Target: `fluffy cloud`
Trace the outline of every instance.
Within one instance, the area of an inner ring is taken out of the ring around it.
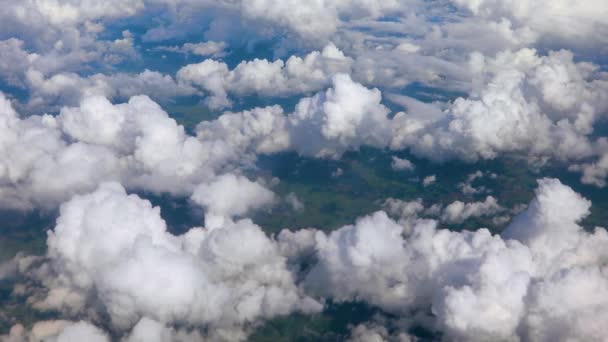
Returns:
[[[225,63],[209,59],[197,64],[188,65],[180,69],[177,74],[177,78],[180,83],[199,87],[211,95],[206,101],[211,108],[220,108],[232,105],[227,94],[244,95],[257,94],[263,96],[283,96],[306,93],[317,91],[329,84],[333,75],[337,73],[350,73],[352,60],[348,58],[331,43],[321,51],[314,51],[303,57],[292,56],[287,61],[277,60],[273,62],[258,59],[241,62],[231,71]]]
[[[597,44],[605,44],[608,31],[608,21],[605,16],[608,12],[608,5],[602,1],[592,1],[572,3],[566,0],[551,1],[551,0],[536,1],[520,0],[516,1],[496,0],[451,0],[456,4],[467,8],[474,14],[494,21],[507,20],[515,25],[525,28],[546,39],[550,43],[556,40],[561,43],[573,46],[582,45],[593,46]]]
[[[320,93],[311,98],[302,99],[297,105],[294,113],[289,118],[294,149],[302,154],[317,157],[337,157],[349,149],[356,149],[363,145],[379,147],[384,147],[390,138],[390,121],[387,116],[389,111],[381,102],[381,92],[376,89],[371,90],[353,81],[348,75],[338,74],[333,79],[333,88],[328,89],[325,93]]]
[[[461,223],[472,217],[489,216],[493,216],[498,213],[504,211],[504,208],[500,206],[495,198],[491,196],[487,196],[484,202],[480,202],[464,203],[465,202],[457,201],[453,202],[445,208],[441,218],[444,221],[448,223]]]
[[[237,160],[238,152],[222,141],[199,139],[189,135],[154,102],[144,96],[130,98],[128,103],[114,105],[102,97],[88,97],[77,107],[66,107],[56,116],[31,116],[25,119],[18,118],[9,101],[2,96],[0,100],[1,136],[0,153],[3,157],[0,166],[0,190],[3,206],[15,207],[42,206],[53,206],[74,194],[88,191],[104,180],[120,180],[132,187],[161,192],[188,193],[200,182],[211,179],[222,167]]]
[[[277,2],[266,0],[243,0],[240,5],[244,15],[249,18],[266,20],[288,28],[306,39],[321,39],[326,38],[335,32],[340,23],[340,18],[355,18],[378,17],[407,9],[408,5],[415,4],[417,1],[395,1],[391,0],[382,2],[359,0],[326,0],[319,2],[303,4],[295,1]]]
[[[422,181],[423,186],[426,187],[431,185],[436,182],[437,178],[436,175],[429,175],[431,176],[426,176]]]
[[[0,336],[0,340],[7,342],[46,341],[51,342],[67,342],[80,341],[103,342],[110,342],[109,336],[98,328],[85,321],[76,322],[64,321],[59,320],[57,321],[46,321],[36,322],[31,328],[27,330],[21,325],[16,325],[12,327],[8,335]]]
[[[383,342],[388,341],[407,342],[411,341],[410,337],[405,333],[401,333],[396,336],[391,336],[388,331],[385,327],[375,323],[361,324],[356,326],[351,329],[351,335],[349,341],[352,342]]]
[[[353,81],[346,74],[333,77],[333,87],[312,97],[301,99],[293,113],[285,115],[280,107],[275,106],[234,113],[225,113],[215,120],[201,123],[197,128],[196,136],[190,136],[157,104],[145,96],[131,97],[127,103],[112,104],[107,98],[99,96],[86,96],[77,107],[63,107],[58,116],[42,115],[20,119],[10,103],[4,96],[0,97],[0,128],[4,132],[0,141],[0,154],[4,156],[0,169],[0,189],[3,205],[12,207],[53,206],[74,194],[89,191],[102,181],[119,180],[130,188],[189,195],[199,183],[211,181],[214,177],[240,167],[251,165],[258,153],[267,154],[291,150],[307,156],[337,158],[346,151],[357,149],[364,144],[384,148],[390,138],[390,121],[387,116],[389,110],[382,105],[380,92],[375,89],[371,90]],[[50,176],[55,182],[47,182]]]
[[[287,150],[293,150],[303,155],[322,158],[337,158],[349,150],[355,150],[364,145],[374,146],[382,148],[388,144],[391,132],[388,108],[381,104],[381,92],[376,89],[369,89],[353,81],[348,75],[338,74],[332,78],[332,87],[311,97],[302,98],[297,104],[294,112],[285,115],[280,107],[276,106],[255,109],[238,113],[225,113],[214,121],[201,123],[197,128],[198,136],[210,138],[215,137],[242,150],[250,150],[259,153],[272,153]]]
[[[202,56],[208,56],[219,57],[224,56],[227,45],[223,42],[207,41],[209,42],[193,43],[184,43],[181,47],[173,46],[164,46],[158,47],[155,49],[159,51],[178,52],[176,53],[192,54]]]
[[[286,116],[283,110],[280,106],[270,106],[272,107],[258,108],[235,113],[227,112],[223,114],[215,120],[211,121],[203,121],[197,127],[197,135],[207,141],[217,141],[217,144],[226,144],[234,149],[255,154],[266,154],[283,151],[289,148],[291,144],[289,131],[286,125]]]
[[[593,155],[593,147],[587,136],[592,132],[594,123],[607,108],[605,97],[607,83],[604,74],[598,71],[596,66],[586,63],[574,63],[572,54],[565,51],[555,52],[540,58],[534,50],[524,49],[517,52],[499,53],[495,59],[487,59],[477,53],[472,56],[471,67],[474,73],[473,88],[470,98],[459,98],[453,102],[443,115],[438,115],[430,109],[426,109],[430,116],[424,117],[402,113],[397,114],[393,120],[393,148],[411,147],[415,153],[437,160],[457,157],[467,160],[495,158],[500,153],[517,152],[536,157],[546,156],[561,159],[576,159]]]
[[[242,176],[231,174],[226,174],[218,177],[209,183],[203,183],[197,186],[191,198],[196,203],[205,209],[205,218],[206,226],[210,228],[215,227],[222,224],[225,218],[231,219],[236,216],[243,216],[253,210],[267,208],[273,205],[276,201],[276,197],[273,192],[266,188],[258,182],[253,182]]]
[[[314,234],[316,254],[319,262],[308,274],[304,284],[313,293],[339,301],[361,300],[391,312],[405,317],[414,310],[423,310],[430,307],[436,318],[436,325],[448,338],[458,340],[513,340],[522,338],[540,341],[580,336],[586,340],[601,341],[608,332],[595,319],[606,315],[606,272],[604,262],[606,254],[599,246],[608,240],[606,229],[598,228],[592,233],[585,232],[578,222],[587,214],[591,203],[555,179],[544,179],[539,181],[536,197],[527,210],[515,219],[500,237],[485,230],[455,232],[437,229],[437,222],[430,220],[417,220],[410,230],[388,218],[385,213],[379,212],[329,234],[318,232]],[[411,207],[410,214],[420,212],[420,207]],[[564,302],[557,298],[570,298]]]
[[[112,75],[96,74],[86,77],[82,77],[75,73],[58,73],[46,78],[40,71],[28,68],[25,77],[30,93],[29,98],[25,105],[28,110],[37,112],[51,110],[67,106],[75,106],[88,97],[95,96],[103,96],[110,99],[126,100],[135,95],[146,94],[156,100],[165,102],[176,97],[192,95],[198,93],[195,89],[183,84],[177,84],[172,77],[157,72],[146,70],[138,74],[117,73]]]
[[[496,179],[498,174],[487,172],[483,172],[477,169],[477,171],[468,175],[465,182],[461,182],[457,184],[458,187],[464,195],[473,195],[478,194],[487,193],[491,192],[491,190],[482,185],[475,188],[473,184],[477,179],[481,179],[487,177],[491,179]]]
[[[205,341],[205,338],[197,331],[188,331],[184,329],[177,329],[166,326],[159,322],[146,317],[144,317],[137,323],[130,333],[124,340],[124,342],[198,342]],[[228,340],[232,337],[235,337],[231,340],[238,340],[245,337],[239,335],[237,331],[236,335],[223,336],[219,336],[220,338],[224,337],[224,340]]]
[[[63,205],[55,228],[48,237],[48,255],[50,267],[39,275],[49,291],[46,297],[36,302],[35,306],[41,309],[59,309],[77,313],[92,305],[107,311],[115,329],[127,329],[135,326],[134,337],[145,333],[144,328],[135,325],[154,325],[149,321],[139,321],[145,317],[163,324],[183,324],[229,330],[249,322],[297,311],[309,312],[319,310],[320,304],[300,293],[275,242],[267,237],[260,228],[248,220],[230,221],[215,229],[194,228],[181,236],[174,236],[166,231],[166,224],[160,216],[160,209],[134,195],[128,195],[118,183],[104,183],[93,193],[75,197]]]
[[[391,166],[393,170],[398,171],[411,171],[415,169],[415,165],[410,161],[409,160],[393,156]]]

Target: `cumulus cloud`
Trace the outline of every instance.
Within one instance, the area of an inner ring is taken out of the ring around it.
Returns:
[[[407,159],[401,158],[394,156],[393,155],[391,166],[393,170],[398,171],[411,171],[415,169],[415,165],[410,161]]]
[[[264,234],[260,228],[249,220],[227,221],[222,227],[206,228],[193,228],[184,235],[176,236],[167,232],[165,222],[160,216],[160,209],[134,195],[128,195],[118,183],[104,183],[93,193],[75,197],[62,206],[56,227],[48,236],[48,265],[36,274],[49,291],[45,297],[34,301],[34,306],[40,309],[58,309],[67,312],[84,314],[95,308],[107,313],[115,330],[122,331],[135,327],[130,338],[135,341],[150,333],[146,327],[160,332],[160,336],[184,333],[169,328],[175,324],[197,327],[209,327],[210,331],[224,331],[242,336],[246,324],[296,311],[313,312],[321,309],[321,304],[303,294],[296,286],[276,243]]]
[[[400,333],[396,336],[392,336],[385,327],[376,323],[369,323],[365,324],[360,324],[356,326],[351,329],[351,335],[349,341],[352,342],[383,342],[387,341],[406,342],[410,342],[411,338],[405,333]]]
[[[500,205],[496,199],[488,195],[484,201],[472,202],[464,202],[457,200],[445,206],[435,203],[429,207],[425,207],[421,198],[409,201],[392,198],[385,200],[383,204],[383,209],[390,215],[398,220],[399,224],[409,229],[418,221],[422,218],[432,218],[451,225],[460,224],[472,218],[492,218],[493,224],[501,224],[509,220],[507,209]],[[517,212],[517,207],[509,212]],[[497,215],[502,213],[502,217]]]
[[[425,187],[429,186],[434,183],[435,183],[437,179],[436,175],[429,175],[431,176],[426,176],[422,181],[423,186]]]
[[[198,331],[188,331],[184,329],[176,329],[165,325],[159,322],[146,317],[144,317],[138,322],[127,337],[122,341],[127,342],[198,342],[206,340]],[[232,335],[231,337],[236,337],[232,340],[242,339],[237,332],[236,335]]]
[[[146,94],[158,101],[166,102],[170,99],[182,96],[194,95],[198,92],[193,88],[183,84],[179,84],[171,77],[154,71],[146,70],[138,74],[115,73],[111,75],[99,74],[83,77],[75,73],[58,73],[46,78],[41,72],[34,69],[28,69],[25,76],[30,93],[29,98],[24,107],[31,111],[42,112],[52,110],[66,106],[75,106],[88,97],[95,96],[102,96],[110,99],[121,100],[127,100],[131,97],[142,94]]]
[[[473,184],[476,180],[481,179],[486,177],[492,179],[496,179],[498,174],[487,172],[483,172],[477,169],[477,171],[468,175],[466,181],[458,183],[457,186],[461,191],[465,195],[473,195],[487,193],[491,192],[491,190],[482,185],[477,187]]]
[[[248,0],[243,0],[241,8],[245,17],[269,21],[288,28],[305,39],[325,39],[335,32],[340,24],[341,18],[354,18],[379,17],[407,9],[408,5],[416,4],[416,1],[385,1],[381,2],[354,0],[331,0],[315,3],[284,2],[278,3],[266,0],[262,1]]]
[[[278,105],[235,113],[227,112],[215,120],[204,122],[198,125],[195,136],[188,135],[159,105],[146,96],[133,96],[125,103],[114,104],[102,96],[86,96],[77,107],[63,107],[57,116],[33,115],[21,120],[9,101],[2,95],[0,103],[3,133],[0,151],[4,157],[0,173],[3,206],[20,207],[53,206],[74,194],[89,191],[102,181],[117,180],[132,188],[189,195],[199,183],[210,182],[216,176],[244,166],[251,166],[257,154],[268,154],[291,150],[306,156],[325,158],[337,158],[349,150],[355,150],[364,145],[382,147],[387,146],[391,131],[387,108],[381,104],[381,93],[376,89],[369,89],[355,82],[347,75],[339,74],[332,79],[332,87],[311,97],[301,99],[293,112],[286,115]],[[56,180],[51,183],[45,181],[50,177]]]
[[[538,56],[534,50],[524,49],[516,52],[502,52],[494,60],[473,53],[470,64],[474,74],[473,89],[469,98],[457,98],[445,111],[445,115],[438,115],[436,111],[426,108],[426,116],[398,113],[393,120],[392,148],[410,147],[414,153],[436,160],[443,160],[456,157],[466,160],[491,159],[502,153],[519,152],[535,158],[548,157],[560,159],[579,159],[593,155],[593,145],[588,136],[593,130],[593,125],[606,110],[606,76],[597,70],[597,66],[587,63],[574,63],[572,53],[565,51],[553,52],[546,56]]]
[[[369,89],[355,82],[348,75],[340,74],[333,77],[333,88],[328,89],[325,93],[320,93],[310,98],[302,99],[297,105],[294,113],[289,116],[292,141],[295,150],[304,155],[319,157],[338,157],[347,150],[356,149],[363,145],[385,147],[390,136],[390,121],[387,116],[389,111],[381,102],[381,92],[376,89]]]
[[[195,86],[200,88],[211,96],[205,101],[211,108],[221,108],[231,106],[230,93],[238,96],[255,94],[263,96],[283,97],[289,95],[308,93],[320,90],[329,84],[333,75],[339,73],[350,73],[352,61],[331,43],[321,51],[314,51],[303,57],[291,56],[287,61],[279,60],[271,61],[258,59],[240,62],[234,69],[230,70],[225,63],[210,59],[197,64],[192,64],[182,67],[178,72],[176,77],[180,83]]]
[[[291,192],[285,198],[285,200],[290,207],[295,211],[303,211],[305,207],[305,206],[295,193]]]
[[[176,53],[192,54],[200,56],[204,56],[221,57],[225,54],[225,50],[227,46],[227,44],[223,42],[207,41],[208,42],[192,43],[184,43],[181,47],[175,46],[160,46],[155,49],[159,51],[178,52]]]
[[[495,21],[506,20],[513,24],[531,31],[542,38],[546,39],[550,43],[556,40],[560,43],[572,46],[582,45],[593,46],[606,43],[606,33],[608,33],[608,21],[606,17],[608,6],[604,1],[594,1],[571,3],[564,0],[552,1],[548,0],[540,1],[534,1],[520,0],[516,1],[496,0],[452,0],[455,4],[465,7],[475,15]]]
[[[210,228],[218,226],[218,222],[213,222],[219,220],[219,226],[225,218],[231,219],[237,216],[242,217],[253,210],[267,208],[273,205],[276,201],[276,195],[258,182],[252,182],[245,177],[232,174],[225,174],[218,177],[211,182],[198,185],[195,189],[191,197],[194,202],[205,209],[205,216],[206,226]]]
[[[543,341],[555,339],[562,340],[584,336],[585,340],[601,341],[608,333],[596,318],[606,316],[606,280],[605,267],[606,253],[599,246],[608,242],[608,233],[602,227],[588,233],[577,223],[588,214],[590,203],[572,190],[555,179],[544,179],[539,181],[536,197],[525,212],[518,216],[502,235],[493,235],[487,230],[454,232],[437,228],[437,221],[425,219],[417,220],[410,230],[392,220],[383,212],[378,212],[328,234],[321,232],[314,233],[316,254],[318,262],[305,278],[304,286],[317,295],[339,301],[363,301],[405,318],[414,311],[430,309],[434,314],[435,326],[446,338],[458,340],[508,340],[527,339]],[[409,214],[421,212],[420,206],[413,205],[406,208]]]
[[[388,115],[389,111],[381,102],[381,92],[376,89],[369,89],[354,81],[348,75],[338,74],[332,78],[332,87],[311,97],[302,98],[296,105],[294,112],[285,114],[280,107],[275,106],[234,113],[227,112],[214,121],[201,123],[197,130],[199,136],[220,138],[231,145],[235,145],[242,149],[255,151],[259,153],[272,153],[287,150],[293,150],[303,155],[321,158],[337,158],[349,150],[355,150],[364,145],[382,148],[388,144],[391,131]]]
[[[496,214],[505,210],[504,208],[500,206],[495,198],[491,196],[487,196],[485,201],[481,202],[463,203],[465,202],[457,201],[453,202],[445,207],[441,219],[448,223],[461,223],[472,217],[489,216],[493,216]]]
[[[90,323],[84,321],[76,322],[58,320],[56,321],[44,321],[36,322],[31,328],[26,330],[25,327],[19,324],[12,327],[8,335],[0,335],[0,339],[4,342],[16,342],[37,341],[60,342],[86,341],[97,342],[110,342],[109,336],[104,332]]]

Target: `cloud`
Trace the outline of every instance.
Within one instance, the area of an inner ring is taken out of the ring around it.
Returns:
[[[415,169],[415,165],[410,161],[409,160],[393,156],[392,159],[391,168],[396,171],[403,171],[403,170],[407,171],[411,171]]]
[[[453,224],[456,223],[461,223],[472,217],[489,216],[493,216],[498,213],[506,210],[498,204],[496,199],[491,196],[487,196],[484,202],[479,202],[465,203],[460,201],[456,201],[446,206],[442,215],[442,221]]]
[[[175,46],[162,46],[155,48],[155,50],[162,51],[174,52],[186,54],[192,54],[200,56],[204,56],[221,57],[226,54],[225,49],[227,48],[227,44],[223,42],[207,41],[208,42],[192,43],[184,43],[181,47]]]
[[[8,335],[0,335],[0,340],[7,342],[42,341],[57,342],[86,341],[97,342],[110,342],[109,336],[104,332],[90,323],[84,321],[74,322],[59,320],[54,321],[44,321],[36,322],[31,328],[27,330],[21,325],[16,325],[12,327]]]
[[[589,234],[577,223],[587,215],[590,203],[572,190],[555,179],[541,179],[535,197],[525,212],[516,217],[502,235],[493,235],[487,230],[453,232],[437,228],[437,222],[426,219],[415,220],[411,229],[394,222],[383,212],[378,212],[328,234],[318,231],[314,234],[317,263],[304,279],[304,286],[312,293],[338,301],[362,301],[402,317],[411,317],[412,312],[429,309],[434,313],[435,326],[450,340],[513,340],[517,339],[546,340],[583,336],[588,340],[600,340],[608,333],[603,326],[597,324],[597,318],[606,315],[606,277],[603,262],[607,254],[598,246],[608,241],[608,233],[602,227]],[[417,206],[407,214],[414,215],[423,209]],[[564,302],[557,298],[570,298]]]
[[[215,221],[219,220],[219,224],[226,218],[230,219],[237,216],[242,217],[252,211],[271,207],[277,200],[275,194],[258,182],[252,182],[245,177],[232,174],[225,174],[218,177],[209,183],[202,183],[196,187],[191,197],[194,202],[205,209],[205,219],[207,227],[212,228],[218,225]]]
[[[102,96],[109,99],[122,100],[127,100],[131,97],[142,94],[146,94],[158,101],[166,102],[170,99],[182,96],[196,95],[196,90],[186,85],[176,83],[172,77],[157,72],[146,70],[138,74],[117,73],[112,75],[96,74],[86,77],[73,73],[57,73],[47,78],[40,72],[34,69],[28,69],[25,77],[30,93],[29,99],[25,104],[26,109],[37,112],[55,110],[64,106],[76,106],[85,99],[92,96]]]
[[[507,20],[515,25],[531,30],[550,42],[557,40],[558,43],[574,46],[580,45],[595,46],[606,42],[606,34],[608,30],[608,22],[605,15],[608,11],[608,5],[602,1],[592,1],[581,3],[571,3],[564,0],[552,1],[548,0],[540,1],[533,1],[521,0],[515,1],[493,0],[453,0],[452,2],[468,9],[475,15],[494,21]]]
[[[305,206],[293,191],[285,197],[285,200],[290,207],[295,211],[299,212],[304,210]]]
[[[468,175],[466,181],[458,183],[457,186],[461,191],[465,195],[473,195],[487,193],[491,192],[491,190],[482,185],[475,188],[473,184],[477,179],[481,179],[487,177],[491,179],[496,179],[498,174],[487,172],[483,172],[477,169],[477,171]]]
[[[522,153],[534,158],[579,159],[593,155],[592,143],[588,138],[596,121],[606,109],[606,102],[601,94],[605,93],[606,82],[602,73],[597,73],[597,67],[587,63],[574,63],[572,53],[564,51],[553,52],[546,56],[538,56],[534,50],[524,49],[516,52],[502,52],[494,59],[488,59],[478,54],[473,54],[470,64],[474,74],[473,89],[469,98],[457,98],[445,111],[445,115],[438,115],[430,107],[425,110],[432,115],[424,117],[399,112],[393,120],[393,134],[391,146],[396,149],[410,147],[415,154],[436,160],[458,158],[466,160],[491,159],[503,153]]]
[[[331,43],[321,51],[314,51],[303,57],[292,56],[285,61],[279,59],[272,62],[265,59],[257,59],[241,62],[231,71],[225,63],[210,59],[197,64],[186,65],[179,70],[176,77],[181,84],[197,86],[211,95],[205,102],[212,108],[219,108],[228,107],[232,104],[228,94],[239,96],[256,94],[261,96],[282,97],[313,92],[320,90],[331,82],[331,77],[338,73],[350,73],[352,61]]]
[[[354,18],[379,17],[407,9],[408,5],[416,3],[415,1],[407,1],[403,2],[391,1],[380,2],[355,0],[330,0],[317,3],[302,3],[291,1],[278,3],[266,0],[259,1],[251,0],[242,0],[241,7],[244,16],[251,19],[259,19],[271,22],[279,26],[286,27],[305,39],[321,40],[328,37],[335,32],[340,24],[340,18]]]
[[[430,186],[431,184],[435,183],[437,179],[436,175],[430,175],[425,177],[422,182],[424,187]]]
[[[163,324],[148,318],[144,317],[134,327],[128,337],[122,340],[126,342],[198,342],[206,340],[198,331],[188,331],[184,329],[177,329],[165,326]],[[237,340],[242,339],[235,335],[233,340]]]
[[[222,227],[206,228],[193,228],[182,236],[174,236],[166,231],[166,223],[160,216],[160,209],[134,195],[128,195],[118,183],[104,183],[93,193],[75,197],[63,205],[55,229],[49,234],[48,243],[49,268],[39,276],[49,291],[46,297],[35,302],[34,306],[40,309],[57,309],[75,313],[86,313],[89,308],[98,308],[109,315],[113,327],[121,332],[135,326],[134,335],[142,333],[136,325],[154,325],[149,321],[139,321],[145,317],[170,326],[176,324],[213,329],[241,330],[246,323],[298,311],[303,312],[317,312],[322,306],[299,291],[274,241],[266,236],[259,227],[249,220],[227,221]]]
[[[253,114],[243,113],[233,118],[229,115],[218,121],[206,124],[196,136],[190,136],[157,104],[145,96],[132,97],[127,103],[113,104],[105,98],[97,96],[86,97],[78,107],[64,107],[58,116],[31,116],[20,120],[10,102],[0,94],[0,155],[3,159],[0,163],[0,189],[2,206],[15,208],[52,207],[74,194],[90,191],[103,181],[118,180],[132,188],[143,189],[154,192],[165,192],[190,195],[198,184],[209,181],[222,171],[229,171],[254,160],[256,152],[273,152],[285,148],[279,137],[264,128],[264,120],[272,119],[276,109],[254,111]],[[204,127],[219,127],[225,123],[236,123],[236,117],[243,118],[241,123],[251,128],[235,131],[219,131],[214,134],[208,134]],[[237,132],[247,134],[247,137],[234,136]],[[270,146],[274,143],[278,144],[277,149]]]
[[[310,98],[302,99],[297,105],[294,113],[289,116],[292,143],[295,150],[304,155],[319,157],[337,158],[347,150],[356,149],[363,145],[382,147],[386,145],[390,137],[390,121],[387,116],[389,111],[381,102],[381,92],[375,88],[371,90],[355,82],[348,75],[338,74],[333,79],[333,88],[328,89],[325,93],[320,93]]]
[[[391,336],[388,331],[384,326],[374,323],[368,323],[366,324],[360,324],[356,326],[351,329],[351,335],[348,341],[353,342],[383,342],[387,341],[410,342],[411,340],[410,336],[404,333],[401,333],[395,336]]]

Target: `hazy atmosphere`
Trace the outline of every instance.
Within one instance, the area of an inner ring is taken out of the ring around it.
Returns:
[[[608,0],[0,0],[0,342],[260,342],[291,341],[414,342],[419,341],[608,342],[608,85]]]

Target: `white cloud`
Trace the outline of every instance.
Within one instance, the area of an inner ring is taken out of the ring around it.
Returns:
[[[210,331],[243,327],[245,323],[297,311],[308,312],[320,310],[320,304],[300,293],[286,267],[286,259],[280,255],[277,245],[249,220],[226,221],[225,225],[214,229],[194,228],[181,237],[169,234],[159,208],[134,195],[128,195],[118,183],[106,183],[90,194],[75,197],[63,205],[55,229],[49,234],[48,243],[49,270],[40,274],[49,291],[44,300],[35,302],[35,307],[42,309],[60,309],[76,313],[85,313],[87,307],[102,309],[109,314],[113,326],[118,329],[129,329],[138,323],[151,325],[149,321],[139,321],[145,317],[169,325],[185,323],[189,326],[210,327]]]
[[[27,330],[21,325],[16,325],[12,327],[8,335],[0,335],[0,340],[7,342],[42,341],[55,342],[67,342],[80,341],[103,342],[109,342],[110,338],[106,333],[89,323],[84,321],[76,322],[57,320],[55,321],[44,321],[36,322],[31,328]]]
[[[177,78],[180,83],[199,87],[211,95],[206,101],[211,108],[222,108],[232,105],[227,95],[232,94],[240,96],[253,94],[276,97],[307,93],[320,90],[331,82],[331,77],[338,73],[350,73],[352,60],[346,56],[331,43],[321,51],[314,51],[303,57],[291,56],[287,61],[279,60],[271,61],[257,59],[240,63],[231,71],[225,63],[209,59],[197,64],[192,64],[182,67],[177,74]]]
[[[446,206],[441,217],[442,221],[453,224],[461,223],[472,217],[493,216],[505,210],[502,206],[500,206],[495,198],[491,196],[487,196],[484,202],[479,202],[465,203],[460,201],[456,201]]]
[[[431,184],[435,183],[437,179],[436,175],[429,175],[431,176],[427,176],[423,179],[422,183],[424,187],[430,186]]]
[[[302,99],[297,105],[294,113],[289,116],[290,129],[293,147],[298,152],[304,155],[319,157],[338,157],[347,150],[356,149],[363,145],[379,147],[386,146],[390,137],[390,121],[387,116],[389,111],[381,102],[381,92],[375,88],[371,90],[351,80],[349,76],[340,73],[333,78],[333,88],[328,89],[325,93],[320,93],[310,98]]]
[[[205,219],[207,228],[212,228],[222,224],[224,219],[230,219],[236,217],[242,217],[252,211],[271,207],[276,201],[276,197],[274,193],[258,182],[253,182],[242,176],[231,174],[225,174],[218,177],[211,182],[198,185],[193,192],[191,199],[196,203],[205,209]]]
[[[192,54],[202,56],[222,57],[225,53],[225,51],[227,44],[223,42],[207,41],[208,42],[192,43],[184,43],[181,47],[173,46],[162,46],[154,49],[160,51],[179,52],[177,53]]]
[[[300,200],[295,193],[291,192],[285,198],[285,200],[294,211],[300,211],[304,210],[304,205]]]
[[[410,114],[397,114],[393,120],[393,148],[410,147],[414,153],[436,160],[441,160],[456,157],[466,160],[491,159],[502,153],[515,152],[525,154],[533,158],[548,157],[563,159],[578,159],[591,156],[594,150],[588,138],[594,123],[607,108],[605,97],[606,85],[605,75],[597,72],[596,66],[586,63],[574,63],[572,54],[565,51],[555,52],[540,58],[534,50],[524,49],[517,52],[502,52],[494,59],[488,59],[478,54],[473,55],[470,64],[474,74],[473,89],[469,98],[459,98],[453,102],[443,115],[435,115],[425,118]]]
[[[513,221],[502,236],[493,235],[486,229],[457,232],[437,229],[435,220],[416,220],[411,230],[399,225],[380,212],[358,220],[355,225],[346,226],[328,234],[316,232],[315,237],[318,263],[308,275],[304,284],[312,293],[338,301],[364,301],[396,315],[409,318],[412,311],[431,308],[438,327],[449,340],[515,340],[519,339],[546,340],[583,336],[587,340],[600,341],[607,332],[605,326],[598,324],[597,318],[608,314],[605,303],[608,299],[604,264],[605,250],[595,247],[608,242],[608,234],[604,228],[598,228],[592,233],[585,232],[578,222],[587,215],[590,203],[572,190],[555,179],[544,179],[539,181],[536,197],[527,210]],[[413,215],[423,210],[417,207]]]
[[[415,165],[410,161],[407,159],[401,158],[394,156],[393,155],[391,166],[393,170],[398,171],[403,171],[403,170],[407,171],[411,171],[415,169]]]
[[[595,46],[606,42],[606,33],[608,33],[608,21],[605,16],[608,12],[608,5],[603,1],[589,1],[572,3],[566,0],[547,0],[537,1],[519,0],[515,1],[497,0],[451,0],[455,3],[468,9],[474,14],[493,21],[508,20],[518,26],[526,28],[547,39],[550,43],[555,40],[563,44],[574,46],[580,45]]]

